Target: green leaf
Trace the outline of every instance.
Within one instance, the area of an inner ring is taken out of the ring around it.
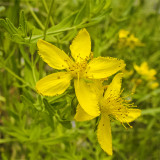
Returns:
[[[31,131],[30,135],[30,139],[34,142],[38,141],[36,140],[40,138],[41,130],[40,126],[38,125],[39,126],[34,126],[32,130]]]
[[[72,136],[64,135],[63,136],[51,137],[43,139],[40,139],[39,142],[41,145],[47,145],[48,146],[49,145],[60,144],[62,141],[63,143],[67,141],[69,142],[74,138]]]
[[[4,28],[10,35],[11,36],[11,40],[15,42],[22,43],[24,43],[24,40],[19,32],[19,31],[14,25],[7,17],[4,21],[4,19],[0,19],[0,27]]]
[[[44,104],[46,109],[47,110],[49,114],[53,116],[55,113],[55,111],[54,111],[52,106],[48,103],[47,99],[44,98],[43,101]]]
[[[84,3],[80,10],[79,11],[75,19],[74,24],[75,25],[77,25],[84,22],[86,19],[86,21],[89,20],[90,16],[90,0],[86,1],[84,1]]]
[[[153,115],[159,113],[160,113],[160,108],[152,108],[150,109],[146,109],[142,110],[141,114],[142,112],[142,115]]]
[[[101,12],[104,7],[106,2],[106,0],[104,0],[100,1],[100,2],[95,9],[93,13],[96,15],[97,14],[99,14],[100,10]]]
[[[97,4],[94,4],[93,8],[94,7],[95,7],[92,12],[92,16],[97,16],[95,15],[100,16],[101,15],[109,9],[111,2],[111,0],[102,0]],[[94,6],[96,5],[96,7]]]
[[[28,137],[22,133],[11,131],[9,131],[8,134],[16,138],[20,141],[23,142],[28,141]]]
[[[17,121],[19,121],[19,117],[18,113],[14,112],[16,111],[10,110],[9,111],[10,116],[11,116]]]
[[[25,40],[22,38],[21,34],[17,33],[19,34],[14,34],[11,36],[12,40],[12,41],[22,44],[24,44]]]
[[[33,101],[31,101],[26,97],[23,95],[20,96],[20,97],[22,101],[25,106],[30,106],[34,107],[33,103],[31,102]]]
[[[23,88],[23,94],[27,99],[33,103],[35,100],[32,94],[30,94],[32,93],[27,90],[29,89]]]
[[[4,28],[5,30],[11,34],[12,34],[12,32],[9,28],[6,21],[4,19],[0,19],[0,27]]]
[[[11,142],[16,140],[17,139],[12,139],[9,138],[5,139],[0,139],[0,144],[7,143]]]
[[[19,45],[19,48],[22,55],[26,63],[28,63],[29,66],[31,66],[31,60],[30,60],[28,55],[26,51],[25,53],[24,47],[21,45]]]
[[[24,70],[24,78],[27,83],[34,88],[35,87],[35,83],[36,83],[33,75],[33,71],[31,67],[28,63],[25,63]],[[37,72],[35,72],[36,79],[38,77]]]
[[[160,93],[160,89],[159,88],[153,91],[138,99],[137,104],[139,104],[141,102],[145,101],[153,96],[158,95]]]
[[[61,30],[72,26],[76,16],[77,12],[74,13],[64,19],[58,24],[48,29],[47,33],[51,32],[55,32],[56,33],[61,32]]]
[[[111,0],[107,0],[105,4],[103,9],[106,10],[107,8],[107,11],[110,6],[112,1]]]
[[[11,21],[7,18],[6,17],[6,22],[8,26],[12,33],[13,34],[18,34],[18,30]]]
[[[60,121],[60,122],[65,128],[70,129],[72,128],[71,121]]]
[[[57,110],[64,108],[64,105],[65,107],[67,103],[64,99],[60,99],[60,101],[58,102],[53,103],[50,105],[54,106],[54,109]]]
[[[23,37],[26,37],[27,31],[27,27],[25,18],[23,9],[20,13],[19,24],[19,28],[22,32]]]

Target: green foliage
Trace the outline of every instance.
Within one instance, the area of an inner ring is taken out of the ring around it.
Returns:
[[[160,22],[160,2],[157,0],[152,1],[120,0],[54,0],[52,11],[49,18],[49,8],[52,0],[33,1],[23,0],[8,0],[4,2],[0,2],[0,159],[5,160],[29,159],[33,160],[38,159],[53,160],[109,160],[113,159],[132,160],[156,160],[160,159],[159,145],[160,143],[160,118],[160,101],[159,96],[160,92],[160,88],[152,89],[149,86],[149,82],[146,80],[134,70],[133,64],[139,65],[146,60],[150,68],[157,69],[156,80],[160,85],[160,50],[159,46],[160,38]],[[75,122],[73,118],[76,111],[77,101],[72,85],[66,92],[61,95],[53,97],[45,97],[40,95],[36,92],[35,85],[38,80],[46,75],[53,72],[50,67],[43,62],[37,53],[37,49],[36,42],[40,39],[44,39],[63,49],[66,53],[70,53],[69,49],[69,45],[79,29],[85,28],[89,31],[92,41],[92,50],[95,57],[100,56],[109,56],[124,59],[127,65],[126,69],[134,72],[123,80],[124,96],[129,95],[128,97],[142,110],[142,116],[131,124],[134,128],[126,130],[122,125],[115,121],[112,122],[113,144],[114,155],[110,157],[102,151],[97,141],[96,134],[96,120],[85,122]],[[144,43],[146,46],[133,48],[127,47],[119,47],[119,42],[118,33],[120,29],[128,30]],[[139,84],[136,82],[139,78],[143,81]],[[133,96],[131,92],[136,85]],[[46,24],[47,18],[49,19],[48,27]]]

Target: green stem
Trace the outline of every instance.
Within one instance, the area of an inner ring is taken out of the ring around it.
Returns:
[[[52,0],[51,3],[49,11],[45,25],[44,34],[44,40],[46,38],[46,34],[48,27],[49,21],[51,14],[52,9],[54,1],[55,0]]]
[[[45,0],[42,0],[42,2],[47,13],[49,13],[49,10]],[[50,22],[53,27],[54,25],[54,24],[52,16],[50,16]]]
[[[20,77],[7,67],[5,66],[3,66],[5,69],[6,70],[12,75],[16,78],[23,83],[27,83]]]
[[[66,31],[72,30],[75,29],[83,28],[92,26],[96,24],[96,22],[91,22],[93,23],[85,24],[81,24],[74,26],[66,28],[63,28],[58,30],[47,32],[46,35],[51,35],[59,33]],[[31,41],[38,39],[43,38],[43,35],[35,35],[34,37],[33,35]],[[26,41],[30,39],[28,37],[24,39],[26,40]]]
[[[16,46],[14,46],[14,47],[9,55],[5,60],[4,63],[6,64],[11,57],[12,57],[15,52],[16,48]]]
[[[42,60],[43,59],[40,59],[39,64],[39,79],[42,78],[43,73],[43,69],[44,63]]]
[[[36,85],[37,79],[36,81],[35,68],[33,61],[33,54],[31,55],[31,59],[32,63],[31,61],[32,65],[32,70],[33,78]]]
[[[17,79],[27,86],[31,88],[31,89],[35,91],[35,88],[32,87],[25,81],[20,77],[17,75],[11,70],[7,67],[5,66],[3,66],[6,71],[7,71]]]
[[[42,30],[44,30],[44,26],[43,25],[36,15],[33,11],[29,3],[27,1],[27,4],[31,13],[33,17],[36,21],[39,26],[40,26]]]
[[[46,11],[47,11],[48,14],[49,10],[45,0],[42,0],[42,2]]]
[[[74,27],[63,28],[65,29],[61,29],[54,31],[45,33],[48,35],[50,35],[62,32],[71,30],[76,28],[76,26],[72,26]],[[34,40],[38,39],[43,38],[43,35],[34,35],[36,36],[32,36],[31,41]],[[28,37],[24,39],[27,41],[29,41],[29,37]]]

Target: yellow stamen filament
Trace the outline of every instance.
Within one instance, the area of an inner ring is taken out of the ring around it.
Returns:
[[[127,128],[124,124],[124,122],[127,123],[130,128],[132,128],[132,126],[128,123],[126,118],[127,118],[129,114],[129,110],[128,108],[136,107],[133,103],[129,104],[130,100],[127,100],[123,99],[120,97],[117,98],[113,96],[112,96],[108,98],[106,102],[106,100],[101,102],[102,107],[101,108],[102,110],[108,114],[111,119],[113,119],[113,117],[119,121],[120,121],[123,126],[127,129]]]
[[[80,62],[75,63],[71,65],[70,66],[68,69],[68,70],[74,78],[77,78],[79,82],[79,80],[82,76],[83,77],[84,74],[86,69],[87,63],[86,59],[85,61],[84,59],[83,61],[79,63]]]

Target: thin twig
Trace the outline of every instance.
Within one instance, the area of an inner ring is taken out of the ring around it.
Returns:
[[[55,0],[52,0],[51,3],[49,11],[45,25],[44,34],[44,40],[46,38],[46,34],[48,27],[49,21],[51,14],[52,9],[54,1]]]
[[[31,13],[33,17],[36,21],[39,26],[40,26],[43,31],[45,27],[43,25],[36,15],[33,11],[29,3],[27,1],[27,4]]]

